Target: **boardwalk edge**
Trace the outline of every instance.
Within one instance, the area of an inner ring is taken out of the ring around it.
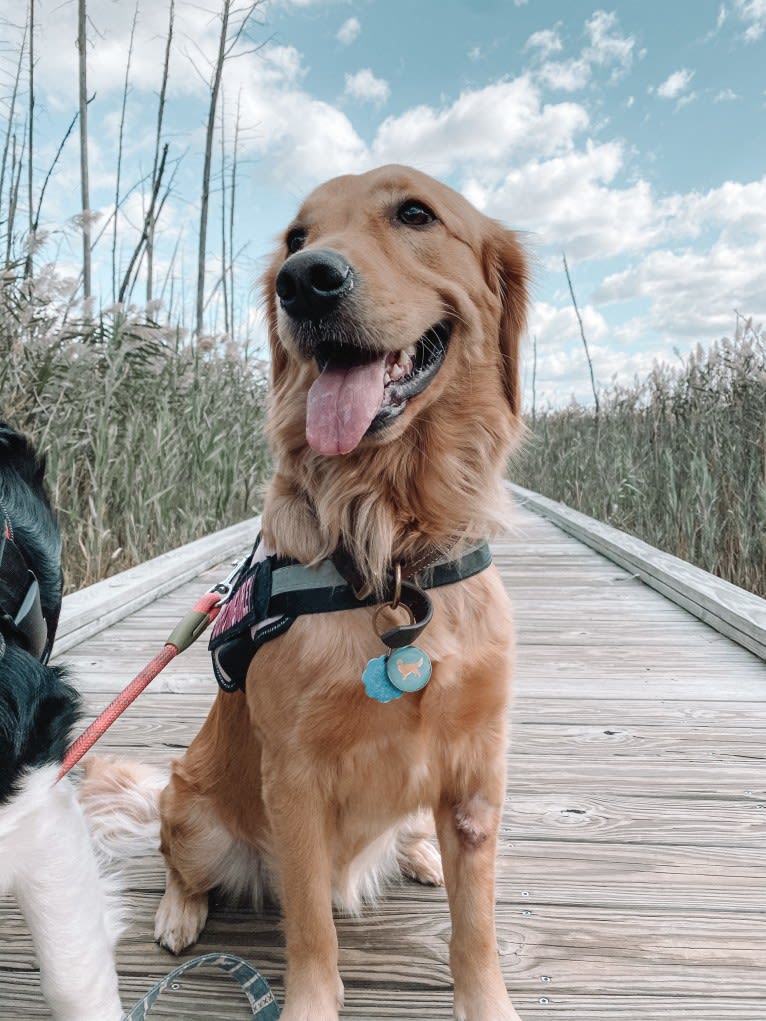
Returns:
[[[260,528],[260,517],[254,517],[189,543],[64,597],[54,650],[55,657],[65,653],[83,641],[186,583],[217,564],[240,556],[250,548]]]
[[[647,584],[709,625],[766,661],[766,600],[744,590],[624,532],[555,501],[513,483],[506,483],[511,492],[524,506],[534,511],[583,543],[629,571]]]

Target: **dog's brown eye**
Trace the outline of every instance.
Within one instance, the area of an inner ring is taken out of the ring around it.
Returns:
[[[408,200],[400,206],[397,212],[397,218],[403,223],[414,226],[421,226],[429,224],[436,220],[436,216],[424,203],[412,200]]]
[[[306,231],[300,228],[296,228],[288,232],[286,244],[288,252],[292,254],[302,249],[306,241]]]

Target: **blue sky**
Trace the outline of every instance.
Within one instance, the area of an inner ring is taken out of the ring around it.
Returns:
[[[224,83],[224,144],[230,152],[238,96],[240,105],[239,192],[236,245],[246,247],[238,263],[239,304],[256,344],[263,339],[252,283],[273,240],[307,190],[327,177],[393,161],[413,164],[461,190],[485,212],[524,232],[537,264],[530,331],[538,350],[538,401],[588,397],[589,379],[560,261],[566,251],[599,383],[645,375],[654,361],[733,332],[736,311],[766,321],[766,0],[622,0],[607,4],[556,0],[270,0],[250,34],[258,53],[244,41],[227,68]],[[204,75],[217,40],[216,6],[178,2],[166,128],[171,160],[179,160],[175,185],[160,222],[166,262],[180,237],[174,270],[191,290],[206,94]],[[133,5],[120,0],[89,0],[92,206],[107,218],[114,193],[116,139]],[[36,173],[41,178],[76,107],[75,3],[40,0]],[[127,112],[123,181],[133,183],[149,170],[167,11],[165,0],[145,0],[138,12]],[[78,211],[76,138],[71,139],[59,165],[44,213],[62,269],[77,257],[77,237],[56,231]],[[118,224],[124,259],[142,208],[139,188],[126,201]],[[100,298],[109,303],[108,245],[98,248]],[[211,239],[210,280],[216,279],[217,224]]]

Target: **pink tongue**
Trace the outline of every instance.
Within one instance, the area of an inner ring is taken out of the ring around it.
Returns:
[[[381,406],[384,390],[385,356],[369,364],[346,368],[326,368],[312,386],[308,394],[306,435],[310,448],[323,455],[345,454],[354,449],[363,437]]]

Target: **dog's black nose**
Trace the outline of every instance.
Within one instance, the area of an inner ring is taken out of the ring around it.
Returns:
[[[353,288],[354,278],[351,266],[338,254],[329,250],[296,252],[285,261],[276,278],[276,291],[283,309],[296,320],[319,319],[331,313],[339,303]]]

